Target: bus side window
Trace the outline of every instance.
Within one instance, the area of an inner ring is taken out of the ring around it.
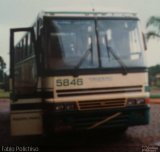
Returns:
[[[29,57],[32,53],[32,49],[31,42],[31,36],[29,32],[28,37],[28,51]]]
[[[28,32],[14,48],[14,81],[15,95],[26,95],[33,94],[35,91],[35,87],[37,78],[37,74],[35,54],[35,48],[33,40],[33,38],[30,32]]]

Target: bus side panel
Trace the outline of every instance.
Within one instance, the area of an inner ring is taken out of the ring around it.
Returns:
[[[11,122],[11,135],[13,136],[30,135],[39,135],[43,134],[43,127],[42,110],[40,109],[30,109],[24,110],[20,109],[12,110],[13,103],[11,106],[11,118],[10,116]]]

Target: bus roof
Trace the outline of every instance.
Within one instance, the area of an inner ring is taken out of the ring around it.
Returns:
[[[38,17],[44,17],[42,16],[52,17],[57,16],[61,17],[61,16],[65,17],[63,16],[74,17],[96,17],[94,16],[99,17],[118,17],[137,18],[137,14],[136,13],[127,11],[128,12],[120,11],[114,11],[112,8],[111,10],[107,9],[97,9],[91,8],[93,9],[83,9],[80,10],[76,9],[78,10],[68,9],[57,9],[49,10],[45,10],[39,13]]]

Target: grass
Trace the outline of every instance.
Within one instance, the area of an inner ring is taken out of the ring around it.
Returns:
[[[152,91],[153,90],[160,90],[160,86],[150,86],[150,90]]]
[[[160,98],[160,94],[152,94],[151,93],[150,98],[155,99],[156,98]]]
[[[160,86],[150,86],[150,98],[154,99],[159,98],[160,98]]]
[[[9,98],[9,92],[5,92],[4,90],[0,89],[0,98]]]

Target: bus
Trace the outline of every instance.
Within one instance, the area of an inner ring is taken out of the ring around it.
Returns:
[[[146,47],[144,39],[144,35],[140,29],[139,20],[136,13],[126,12],[114,12],[89,10],[87,11],[44,11],[40,13],[32,26],[21,28],[14,28],[10,29],[10,77],[11,90],[10,123],[12,136],[33,135],[41,135],[48,134],[85,131],[93,130],[108,130],[112,129],[117,130],[121,129],[124,130],[131,126],[149,124],[149,108],[148,103],[149,99],[148,86],[148,78],[145,54]],[[16,41],[16,34],[20,32],[25,33],[17,43]]]

